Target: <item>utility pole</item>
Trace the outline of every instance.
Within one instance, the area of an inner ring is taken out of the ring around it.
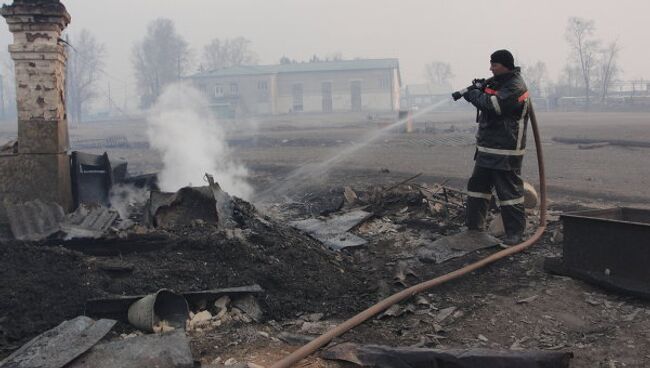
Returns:
[[[1,73],[0,76],[0,120],[4,120],[6,115],[5,112],[5,106],[4,81],[4,77]]]
[[[108,91],[107,95],[108,101],[108,116],[111,117],[112,115],[112,107],[111,94],[111,90],[110,81],[107,81],[108,85],[107,89]]]

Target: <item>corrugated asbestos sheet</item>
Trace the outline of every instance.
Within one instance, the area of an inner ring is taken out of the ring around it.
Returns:
[[[64,212],[61,206],[55,203],[45,203],[37,199],[37,200],[27,202],[20,204],[14,204],[6,202],[5,206],[10,223],[10,226],[15,239],[26,241],[35,241],[44,239],[60,231],[60,223],[64,220],[65,216]]]
[[[66,233],[65,239],[80,238],[98,238],[103,236],[119,216],[117,212],[102,206],[92,207],[81,205],[76,211],[68,215],[65,220],[61,225],[62,230]]]
[[[100,206],[93,207],[82,205],[74,212],[66,216],[61,206],[55,203],[46,203],[39,200],[35,200],[19,204],[5,203],[12,233],[15,239],[25,241],[40,241],[56,234],[65,235],[65,239],[80,238],[97,238],[102,236],[112,225],[119,216],[116,211]]]

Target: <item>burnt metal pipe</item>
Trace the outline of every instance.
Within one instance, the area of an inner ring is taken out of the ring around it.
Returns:
[[[546,229],[547,205],[546,180],[541,140],[535,112],[531,102],[529,114],[535,141],[538,165],[540,193],[540,220],[538,228],[532,237],[522,243],[500,251],[469,265],[449,273],[411,287],[393,295],[374,305],[335,327],[274,364],[270,368],[287,368],[292,366],[310,355],[317,350],[325,346],[335,338],[342,335],[348,331],[387,309],[393,305],[429,289],[460,277],[504,258],[523,251],[531,246],[541,238]]]

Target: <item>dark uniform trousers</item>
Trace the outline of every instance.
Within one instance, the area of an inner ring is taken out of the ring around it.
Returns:
[[[493,190],[496,194],[496,203],[500,207],[505,229],[508,236],[523,236],[526,223],[524,207],[524,191],[521,170],[525,148],[528,106],[530,102],[528,90],[522,77],[520,68],[516,68],[512,71],[493,77],[484,89],[470,89],[462,96],[480,111],[474,171],[468,183],[468,192],[466,224],[472,230],[484,230]]]
[[[492,196],[493,188],[496,193],[496,203],[500,208],[507,235],[523,235],[526,224],[523,181],[521,177],[521,169],[505,170],[493,169],[476,166],[468,183],[468,193],[466,219],[466,226],[472,230],[485,230],[486,218]]]

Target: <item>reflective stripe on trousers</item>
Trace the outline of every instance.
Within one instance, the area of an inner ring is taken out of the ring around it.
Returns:
[[[492,196],[492,194],[490,193],[485,193],[469,191],[468,190],[467,195],[470,197],[474,198],[478,198],[482,199],[491,200]]]

